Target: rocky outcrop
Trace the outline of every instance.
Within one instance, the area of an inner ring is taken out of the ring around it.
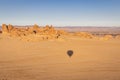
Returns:
[[[112,35],[104,35],[104,36],[99,38],[99,40],[110,40],[114,39]]]
[[[81,32],[69,33],[63,30],[57,30],[51,25],[52,26],[47,25],[43,27],[41,27],[36,24],[31,27],[16,27],[10,24],[9,25],[3,24],[2,27],[2,31],[0,31],[0,33],[4,34],[2,35],[7,35],[11,37],[16,37],[22,39],[20,40],[30,41],[34,41],[49,40],[57,40],[55,39],[59,40],[58,39],[63,41],[64,38],[64,40],[71,39],[68,37],[72,37],[74,36],[78,38],[79,38],[83,39],[81,38],[91,39],[104,40],[119,39],[120,39],[120,35],[118,35],[114,38],[112,35],[98,36],[92,34],[87,32]]]
[[[9,25],[3,24],[2,25],[2,29],[3,35],[5,33],[6,34],[11,32],[14,27],[10,24]]]
[[[120,35],[118,35],[114,37],[116,38],[114,39],[119,39],[120,41]]]
[[[14,27],[10,24],[8,26],[8,32],[11,32]]]
[[[62,33],[59,32],[61,31],[56,30],[51,26],[47,25],[44,27],[39,27],[39,26],[35,24],[35,25],[31,27],[21,28],[20,27],[18,28],[9,24],[9,25],[4,24],[3,23],[2,28],[3,35],[8,35],[12,37],[20,37],[26,39],[31,39],[29,40],[34,39],[43,40],[54,39],[58,39],[59,37]],[[32,38],[29,38],[30,37]]]
[[[9,32],[8,27],[6,24],[2,24],[2,32],[3,34],[7,34]]]
[[[113,39],[113,36],[111,35],[106,35],[105,34],[104,39],[107,40]]]
[[[85,38],[92,39],[94,37],[91,33],[83,32],[78,32],[74,33],[75,36],[79,36],[81,38]]]

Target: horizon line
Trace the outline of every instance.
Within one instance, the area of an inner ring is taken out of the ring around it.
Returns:
[[[97,25],[52,25],[53,27],[120,27],[120,26],[113,25],[109,26]],[[23,25],[19,24],[12,24],[10,25],[16,26],[33,26],[34,24],[25,24],[27,25],[21,24]],[[37,24],[35,25],[41,26],[46,26],[47,25],[52,26],[50,25],[52,24],[41,25]],[[7,24],[5,25],[9,25],[10,24]],[[0,25],[1,27],[2,25],[2,24]],[[4,24],[6,23],[2,23]]]

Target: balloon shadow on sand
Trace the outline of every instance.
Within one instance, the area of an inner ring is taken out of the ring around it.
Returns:
[[[73,50],[68,50],[67,53],[68,56],[71,57],[72,57],[73,53],[74,53]]]

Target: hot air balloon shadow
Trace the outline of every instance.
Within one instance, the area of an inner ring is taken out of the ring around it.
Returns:
[[[73,53],[74,53],[73,50],[68,50],[67,53],[68,56],[71,57],[72,57]]]

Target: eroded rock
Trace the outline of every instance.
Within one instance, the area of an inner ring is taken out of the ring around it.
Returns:
[[[78,32],[74,33],[75,36],[79,36],[81,38],[87,38],[92,39],[94,37],[91,33],[83,32]]]
[[[42,27],[42,28],[35,24],[33,27],[21,28],[16,27],[9,24],[10,25],[3,24],[2,27],[3,34],[7,34],[8,35],[9,33],[9,36],[14,37],[19,37],[24,38],[22,40],[32,41],[33,39],[33,41],[38,39],[39,40],[45,40],[54,39],[58,39],[60,35],[61,34],[63,34],[59,32],[61,31],[56,30],[51,26],[47,25],[44,27]]]

